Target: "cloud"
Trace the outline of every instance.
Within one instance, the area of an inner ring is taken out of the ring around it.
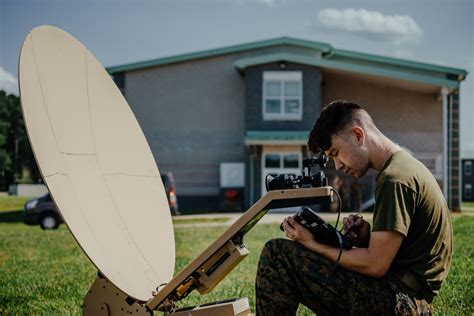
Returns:
[[[0,65],[0,90],[4,90],[7,94],[13,94],[18,96],[19,95],[18,90],[18,85],[17,81],[14,76],[5,70]]]
[[[286,0],[232,0],[239,4],[243,4],[247,5],[248,4],[255,3],[270,7],[273,7],[286,2]]]
[[[277,1],[275,0],[256,0],[255,2],[270,6],[271,6],[275,5]]]
[[[351,9],[340,10],[328,8],[319,12],[318,17],[318,22],[327,28],[346,32],[350,32],[372,40],[393,42],[396,45],[408,42],[416,42],[420,40],[423,34],[423,30],[418,25],[409,15],[385,15],[376,11],[370,11],[363,9]]]

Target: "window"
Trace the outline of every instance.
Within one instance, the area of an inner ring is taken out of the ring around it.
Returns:
[[[465,161],[464,166],[464,172],[465,176],[471,176],[472,174],[472,162],[470,161]]]
[[[466,200],[470,200],[472,197],[472,185],[470,184],[465,184],[464,189],[464,197]]]
[[[300,170],[300,158],[301,154],[297,152],[293,153],[266,153],[264,156],[264,168],[273,168],[282,170],[295,168]]]
[[[263,73],[263,98],[262,111],[264,120],[302,120],[302,72],[284,71],[269,71]]]

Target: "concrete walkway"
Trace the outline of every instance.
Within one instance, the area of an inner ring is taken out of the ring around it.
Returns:
[[[186,227],[208,227],[225,226],[227,227],[234,223],[244,213],[213,213],[211,214],[183,215],[172,217],[178,222],[173,225],[177,228]],[[284,218],[294,215],[296,213],[284,213],[270,212],[265,215],[256,225],[265,224],[280,224]],[[337,213],[319,213],[320,216],[327,221],[336,221]],[[199,222],[200,218],[204,221],[214,218],[228,218],[228,221],[211,222]],[[360,213],[364,218],[370,222],[372,221],[372,213]],[[352,213],[341,213],[338,226],[339,228],[341,227],[342,219]],[[196,223],[179,223],[180,220],[196,220]]]
[[[211,213],[209,214],[204,214],[186,215],[174,216],[173,218],[176,222],[173,226],[177,228],[186,227],[214,227],[223,226],[227,227],[234,223],[238,218],[245,213]],[[294,215],[296,213],[268,212],[256,225],[265,224],[280,224],[284,218]],[[451,213],[452,216],[474,216],[474,208],[468,207],[470,208],[464,207],[462,212]],[[318,213],[324,220],[331,222],[335,222],[337,217],[337,213]],[[373,213],[361,213],[364,219],[372,223]],[[341,227],[342,219],[352,213],[341,213],[338,226],[339,228]],[[194,220],[197,222],[191,223],[179,223],[179,221],[185,221],[188,220]],[[228,218],[224,221],[211,221],[215,218]]]

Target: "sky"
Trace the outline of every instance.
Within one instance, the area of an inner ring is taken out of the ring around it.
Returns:
[[[31,29],[39,25],[46,24],[57,26],[69,32],[85,45],[106,67],[268,39],[284,36],[327,43],[335,48],[404,59],[463,69],[469,72],[466,80],[461,83],[461,157],[474,158],[474,32],[474,0],[299,0],[116,0],[0,0],[0,89],[18,95],[17,78],[18,55],[24,38]]]

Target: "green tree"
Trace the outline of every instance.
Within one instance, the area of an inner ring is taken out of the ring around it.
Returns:
[[[11,94],[7,95],[4,91],[0,91],[0,190],[7,190],[9,185],[19,181],[24,180],[23,175],[25,170],[29,173],[30,179],[26,179],[30,182],[37,183],[42,181],[27,137],[22,114],[19,97]]]

